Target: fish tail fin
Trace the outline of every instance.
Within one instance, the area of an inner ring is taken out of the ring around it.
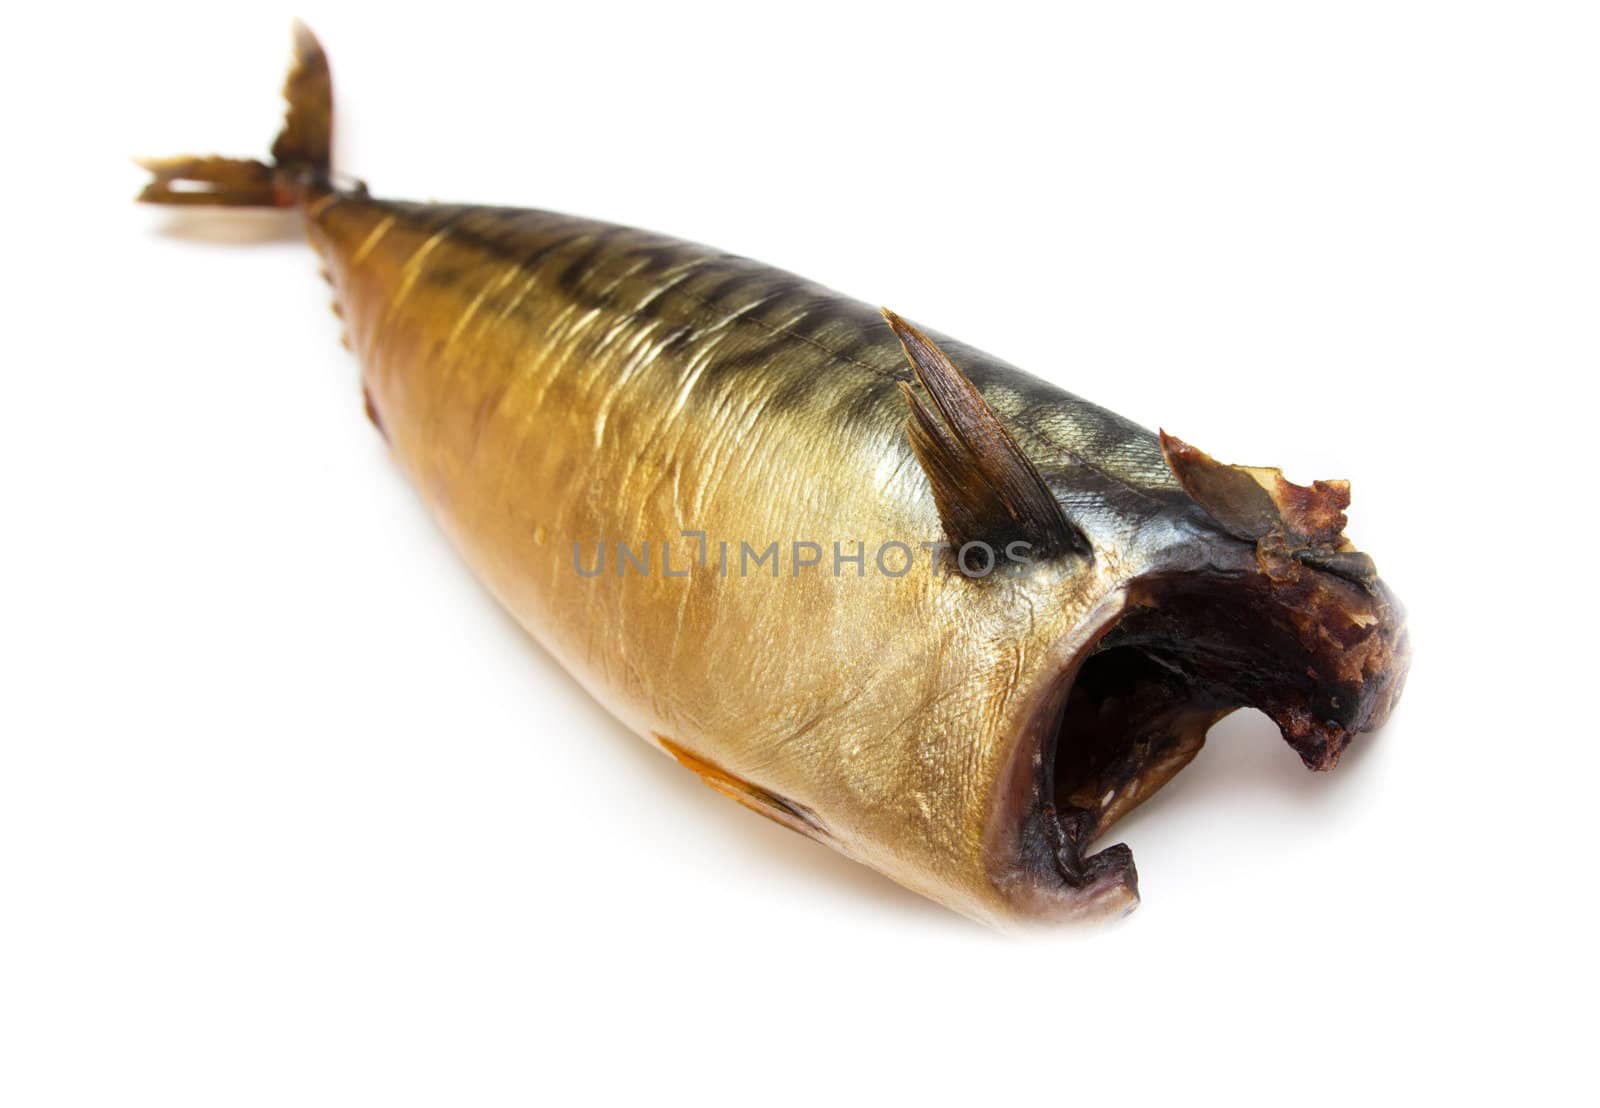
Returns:
[[[331,157],[333,105],[331,80],[326,55],[309,28],[294,22],[294,56],[283,93],[288,105],[284,124],[271,149],[270,161],[204,156],[182,156],[158,159],[138,159],[138,163],[153,175],[137,198],[140,202],[171,205],[201,205],[290,208],[332,187]]]

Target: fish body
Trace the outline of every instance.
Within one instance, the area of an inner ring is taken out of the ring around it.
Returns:
[[[991,923],[1118,914],[1137,902],[1136,875],[1126,846],[1090,852],[1090,843],[1191,759],[1213,721],[1247,703],[1269,711],[1310,766],[1329,767],[1353,734],[1381,723],[1405,673],[1405,643],[1398,605],[1340,533],[1347,491],[1335,482],[1299,489],[1269,471],[1226,466],[967,346],[777,269],[654,233],[544,211],[388,201],[335,181],[328,163],[332,89],[320,47],[302,30],[286,128],[270,164],[194,158],[155,163],[148,201],[291,205],[302,212],[360,364],[368,414],[463,557],[519,622],[623,722],[724,794],[965,914]]]

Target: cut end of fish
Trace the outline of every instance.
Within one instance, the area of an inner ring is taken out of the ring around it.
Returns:
[[[1020,880],[1009,890],[1012,909],[1021,921],[1047,924],[1104,922],[1128,915],[1140,904],[1138,877],[1131,850],[1119,842],[1085,858],[1082,871],[1073,881]]]
[[[1027,766],[1020,766],[1008,819],[1014,828],[997,884],[1022,916],[1051,920],[1121,914],[1138,901],[1132,852],[1122,843],[1094,853],[1093,847],[1120,818],[1155,794],[1198,754],[1212,725],[1239,708],[1256,707],[1272,719],[1308,769],[1332,769],[1355,735],[1381,727],[1401,694],[1409,657],[1403,611],[1379,579],[1358,579],[1348,565],[1320,566],[1275,540],[1253,544],[1228,540],[1208,552],[1204,569],[1172,569],[1133,581],[1119,609],[1101,620],[1052,686],[1043,692],[1018,752],[1031,751]]]
[[[1290,483],[1278,468],[1225,464],[1162,429],[1158,438],[1169,469],[1190,497],[1228,533],[1243,540],[1258,541],[1275,534],[1296,548],[1332,548],[1342,544],[1346,510],[1350,503],[1350,484],[1344,480],[1316,481],[1309,487]]]

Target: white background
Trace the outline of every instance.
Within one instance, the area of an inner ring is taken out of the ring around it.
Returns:
[[[1354,481],[1351,531],[1412,610],[1416,668],[1399,714],[1327,777],[1308,774],[1260,716],[1235,716],[1185,774],[1120,829],[1139,860],[1144,906],[1109,931],[998,938],[721,799],[613,722],[499,611],[447,547],[368,427],[313,258],[284,216],[183,217],[135,207],[131,153],[262,153],[276,128],[290,14],[271,5],[177,4],[11,16],[4,73],[7,344],[0,435],[7,512],[0,562],[0,1102],[29,1104],[565,1104],[625,1091],[653,1101],[1073,1103],[1210,1099],[1374,1103],[1419,1093],[1571,1104],[1594,1088],[1594,376],[1600,368],[1600,34],[1586,4],[864,5],[800,4],[298,6],[329,48],[340,102],[340,161],[384,195],[523,203],[647,226],[748,254],[913,316],[1227,459]]]

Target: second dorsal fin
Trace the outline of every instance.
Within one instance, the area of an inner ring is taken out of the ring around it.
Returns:
[[[1044,558],[1069,553],[1088,555],[1092,549],[1085,535],[1069,520],[1038,472],[976,388],[932,340],[886,308],[883,314],[899,340],[932,406],[906,383],[901,384],[911,412],[906,428],[910,444],[928,478],[948,541],[957,546],[980,541],[998,548],[1015,541],[1029,542],[1033,558]]]

